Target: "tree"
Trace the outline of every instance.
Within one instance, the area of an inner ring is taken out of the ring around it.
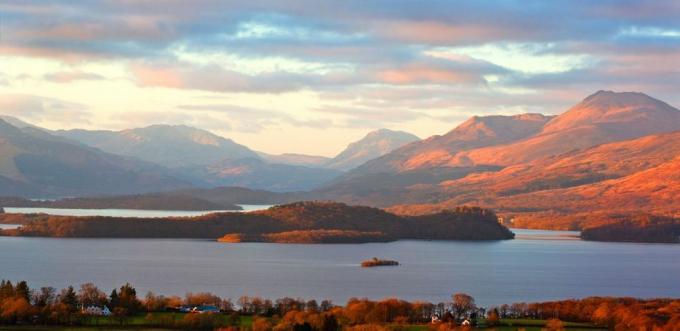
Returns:
[[[118,307],[124,308],[129,314],[135,314],[141,311],[142,305],[138,299],[136,293],[136,289],[128,283],[120,287],[118,294]]]
[[[472,310],[476,308],[475,301],[473,297],[467,294],[463,293],[457,293],[452,296],[452,301],[453,301],[452,305],[455,316],[455,318],[459,320],[465,318]]]
[[[273,327],[271,322],[267,319],[263,318],[255,318],[252,323],[252,331],[271,331]]]
[[[118,293],[116,289],[113,289],[111,293],[109,299],[110,308],[113,309],[116,307],[118,307],[120,302]]]
[[[170,299],[160,295],[156,295],[150,291],[146,295],[144,301],[144,308],[149,312],[157,311],[161,311],[168,307]]]
[[[28,320],[33,313],[33,308],[28,301],[24,297],[20,296],[15,296],[15,298],[5,299],[0,307],[0,318],[3,320],[12,324],[20,321],[24,321]]]
[[[21,281],[16,285],[15,290],[15,296],[23,298],[28,302],[30,301],[30,290],[26,281]]]
[[[321,303],[320,307],[321,311],[325,312],[330,311],[333,307],[333,303],[329,300],[323,300]]]
[[[102,291],[97,288],[94,284],[90,283],[86,283],[81,285],[78,293],[78,299],[81,305],[86,307],[89,306],[102,306],[106,304],[107,300],[106,294]]]
[[[75,311],[77,308],[78,302],[77,295],[72,285],[67,288],[62,290],[59,296],[59,302],[64,305],[68,307],[71,311]]]
[[[499,324],[500,319],[498,310],[495,307],[494,309],[490,309],[487,315],[487,317],[486,322],[488,326],[495,326]]]
[[[34,294],[33,299],[34,304],[39,307],[45,307],[54,303],[55,297],[56,289],[52,287],[41,287],[40,291]]]
[[[319,312],[319,306],[316,300],[312,299],[312,300],[307,301],[306,306],[306,310],[310,312]]]
[[[15,293],[14,291],[14,287],[11,282],[12,281],[8,281],[2,280],[0,283],[0,300],[2,300],[8,298],[13,297]]]

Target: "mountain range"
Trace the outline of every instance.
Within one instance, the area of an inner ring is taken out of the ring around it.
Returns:
[[[12,195],[36,197],[66,196],[88,194],[121,194],[160,191],[192,186],[189,182],[184,181],[172,176],[169,170],[158,165],[103,152],[98,150],[75,144],[30,126],[18,128],[0,118],[0,195]]]
[[[0,128],[0,135],[14,138],[0,141],[0,185],[0,195],[13,195],[27,197],[61,197],[105,194],[109,195],[171,190],[187,187],[201,187],[236,186],[282,192],[311,190],[336,178],[345,170],[366,160],[379,156],[418,138],[407,133],[379,130],[371,133],[361,141],[352,144],[335,158],[287,154],[276,156],[254,151],[245,146],[207,131],[183,125],[156,125],[140,128],[117,131],[76,129],[52,131],[35,126],[16,118],[4,116]],[[74,161],[80,159],[72,155],[73,151],[88,154],[87,158],[91,160],[99,158],[106,161],[106,166]],[[55,154],[64,162],[72,160],[68,169],[54,161]],[[37,147],[58,144],[60,147],[27,150],[27,146]],[[117,184],[108,187],[107,180]],[[76,178],[81,170],[85,176]]]
[[[612,212],[629,213],[639,211],[670,216],[679,216],[680,176],[680,110],[642,93],[600,91],[591,95],[559,115],[534,114],[474,116],[443,135],[436,135],[423,140],[404,132],[380,130],[370,133],[333,158],[292,154],[270,155],[253,151],[244,146],[202,130],[179,126],[158,126],[117,132],[79,130],[52,132],[19,121],[3,122],[0,131],[0,182],[2,195],[70,194],[75,195],[173,190],[211,203],[239,203],[239,196],[267,197],[269,202],[285,202],[307,199],[325,199],[387,208],[399,214],[426,214],[466,204],[494,209],[501,216],[525,227],[579,229],[590,218]],[[220,198],[208,199],[215,192],[201,187],[234,186],[280,192],[301,191],[296,193],[251,194],[240,188],[220,188]],[[176,191],[188,184],[198,188],[191,191]],[[113,190],[104,190],[108,182],[115,182]],[[181,155],[191,155],[191,160],[184,160]],[[84,176],[74,177],[82,170]]]

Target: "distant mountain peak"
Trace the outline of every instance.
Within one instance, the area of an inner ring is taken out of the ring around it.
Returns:
[[[413,142],[420,140],[417,136],[403,131],[398,131],[387,129],[379,129],[370,132],[361,139],[348,145],[346,149],[330,160],[326,166],[333,169],[344,170],[348,170],[359,166],[368,161],[382,156],[396,149]]]
[[[559,116],[546,125],[543,132],[552,132],[576,128],[581,126],[596,125],[606,123],[613,125],[617,124],[628,127],[635,131],[636,127],[644,132],[629,137],[652,133],[672,131],[678,127],[680,118],[680,111],[664,102],[639,92],[618,92],[601,90],[589,96]]]
[[[601,90],[585,98],[579,105],[586,105],[603,107],[622,106],[649,105],[664,105],[670,107],[666,103],[640,92],[618,92],[607,90]]]
[[[245,146],[205,130],[183,125],[158,124],[140,128],[129,129],[121,131],[64,131],[59,134],[105,151],[138,158],[147,161],[174,168],[208,165],[226,159],[232,159],[248,157],[258,157],[256,153]]]

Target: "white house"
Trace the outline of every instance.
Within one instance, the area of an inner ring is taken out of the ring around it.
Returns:
[[[92,305],[82,309],[82,313],[86,315],[101,316],[109,316],[112,314],[111,313],[110,309],[106,306],[101,307]]]

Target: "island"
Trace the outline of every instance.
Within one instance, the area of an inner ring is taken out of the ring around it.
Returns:
[[[6,214],[0,218],[12,219],[14,224],[24,224],[19,228],[0,231],[0,235],[14,236],[105,238],[189,238],[218,240],[224,242],[332,243],[350,243],[381,242],[405,239],[436,240],[502,240],[514,238],[514,233],[499,223],[496,215],[490,210],[474,207],[460,207],[430,215],[412,216],[401,216],[376,208],[361,206],[352,206],[337,202],[317,201],[305,201],[276,206],[265,210],[249,212],[223,212],[194,217],[142,218],[118,217],[76,217],[39,214],[30,215]]]
[[[372,259],[368,260],[362,261],[361,266],[365,268],[369,267],[390,266],[398,266],[400,265],[398,261],[378,259],[377,257],[373,257]]]

